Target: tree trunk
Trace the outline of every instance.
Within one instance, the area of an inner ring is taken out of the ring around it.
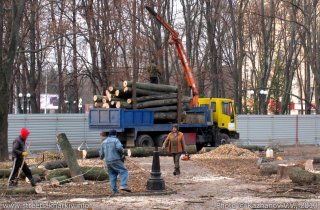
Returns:
[[[137,81],[136,85],[137,89],[142,89],[154,91],[167,92],[175,92],[175,94],[178,90],[176,86],[166,85],[159,84],[145,83],[138,83]],[[123,87],[132,87],[132,82],[130,81],[124,81],[123,83]]]
[[[154,115],[154,120],[176,120],[177,118],[177,112],[155,112]]]
[[[83,150],[82,152],[83,156],[83,159],[87,159],[100,157],[99,156],[99,150],[97,149],[91,149],[87,150]]]
[[[178,97],[177,93],[168,93],[170,94],[155,95],[145,96],[139,97],[136,99],[138,103],[139,102],[150,101],[154,100],[163,99],[169,99],[176,98]]]
[[[58,168],[60,169],[48,170],[46,173],[45,178],[46,180],[50,180],[55,177],[64,176],[66,176],[70,178],[71,176],[70,177],[70,172],[69,168]]]
[[[9,81],[11,81],[13,70],[13,65],[16,53],[19,40],[19,32],[21,23],[21,19],[25,8],[25,4],[26,0],[12,0],[12,17],[10,17],[11,23],[11,31],[9,28],[10,33],[9,48],[7,53],[6,60],[2,55],[3,45],[0,46],[1,53],[0,61],[1,59],[0,74],[0,99],[1,97],[0,107],[0,161],[9,160],[8,145],[8,105],[9,97],[8,93],[9,85]],[[3,11],[3,1],[1,1],[0,6],[0,18],[2,22],[4,18]],[[2,33],[0,38],[2,41]],[[0,27],[3,28],[2,24]]]
[[[264,176],[268,176],[273,174],[277,174],[278,170],[278,164],[264,163],[266,164],[261,164],[260,167],[260,174]]]
[[[96,167],[81,167],[81,171],[83,174],[84,179],[89,180],[95,180],[102,181],[108,179],[108,175],[105,170],[104,168]],[[67,168],[60,168],[62,169],[57,169],[49,171],[48,170],[45,178],[47,179],[45,180],[49,180],[55,177],[64,176],[68,176],[66,177],[70,178],[70,170]]]
[[[8,188],[3,190],[3,193],[7,195],[26,194],[24,195],[34,194],[38,194],[43,193],[42,188],[39,186],[35,186],[37,187],[24,187]]]
[[[11,170],[12,169],[0,169],[0,178],[8,178],[10,176]]]
[[[59,168],[64,168],[68,167],[67,162],[66,160],[55,160],[57,161],[52,161],[44,163],[44,165],[45,169],[50,170],[56,169]]]
[[[65,134],[64,133],[60,133],[57,137],[57,141],[59,144],[63,153],[64,157],[64,158],[67,162],[70,169],[71,176],[75,178],[71,179],[75,182],[82,182],[84,181],[84,177],[81,175],[81,171],[77,161],[77,159],[71,146]]]
[[[60,176],[52,178],[50,180],[51,187],[52,186],[56,187],[64,184],[69,182],[69,178],[66,176]]]
[[[121,108],[132,109],[132,105],[127,103],[128,102],[123,102],[117,101],[115,106],[117,107],[115,108]]]
[[[155,148],[153,147],[137,147],[133,148],[129,148],[127,153],[129,157],[144,157],[153,156],[153,151],[155,151]],[[187,145],[186,148],[186,152],[190,154],[196,154],[197,152],[197,150],[196,145]],[[158,148],[161,156],[169,156],[171,155],[168,151],[167,149],[163,150],[160,148]]]
[[[174,105],[178,103],[178,101],[175,97],[175,99],[166,99],[158,100],[148,101],[142,102],[137,104],[137,108],[140,109],[151,107],[157,107],[170,105]],[[191,97],[185,97],[182,99],[182,103],[185,103],[190,102]]]
[[[84,176],[86,180],[101,181],[108,180],[109,178],[108,174],[107,174],[105,169],[101,167],[81,167],[81,169],[84,174]]]
[[[304,170],[299,167],[294,167],[289,169],[289,177],[292,181],[294,183],[301,185],[309,185],[313,183],[315,179],[315,174],[312,173]]]

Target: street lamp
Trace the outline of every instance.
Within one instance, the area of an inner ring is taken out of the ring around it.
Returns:
[[[30,103],[31,101],[30,100],[31,94],[29,93],[26,94],[27,99],[27,103],[28,109],[27,108],[29,115],[31,112],[31,108]]]

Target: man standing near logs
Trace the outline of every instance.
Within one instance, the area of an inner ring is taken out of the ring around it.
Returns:
[[[157,84],[159,83],[158,75],[160,75],[160,73],[156,64],[155,65],[155,61],[152,59],[150,64],[147,68],[148,74],[149,72],[150,83]]]
[[[116,130],[110,130],[109,135],[106,139],[102,142],[100,150],[100,156],[101,160],[104,159],[106,163],[110,181],[111,188],[112,190],[112,194],[116,194],[118,192],[117,189],[117,176],[120,175],[120,190],[126,191],[127,192],[131,192],[131,191],[128,187],[128,171],[123,162],[122,157],[124,153],[124,149],[121,143],[117,137],[116,136]]]
[[[9,187],[14,187],[18,185],[17,181],[18,177],[20,174],[20,170],[22,170],[27,178],[29,179],[32,186],[36,186],[36,184],[33,178],[30,170],[28,166],[25,161],[25,159],[28,155],[28,153],[26,150],[26,140],[30,133],[26,128],[22,128],[20,132],[20,134],[13,142],[12,153],[13,165],[11,173],[9,177],[8,184]]]
[[[186,151],[186,147],[183,133],[178,131],[178,125],[176,124],[174,124],[172,128],[172,132],[169,133],[162,146],[163,151],[166,147],[168,147],[168,151],[172,154],[174,163],[174,170],[173,174],[176,175],[180,175],[180,167],[179,162],[181,154],[185,152]]]

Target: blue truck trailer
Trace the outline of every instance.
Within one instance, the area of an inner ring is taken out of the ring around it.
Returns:
[[[127,147],[134,147],[161,146],[167,135],[172,130],[172,124],[160,124],[154,122],[154,112],[149,110],[137,109],[132,109],[112,108],[108,109],[98,108],[92,108],[89,112],[89,128],[93,130],[97,130],[108,133],[112,129],[117,130],[120,141]],[[210,144],[214,145],[214,141],[215,141],[213,133],[215,131],[210,112],[208,109],[199,107],[200,108],[194,108],[186,112],[185,122],[179,125],[179,130],[183,132],[187,144],[198,144],[196,145]]]

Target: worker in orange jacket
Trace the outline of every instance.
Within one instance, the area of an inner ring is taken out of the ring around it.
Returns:
[[[179,162],[181,154],[186,152],[185,151],[186,147],[183,133],[178,131],[178,125],[176,124],[174,124],[172,128],[172,131],[169,133],[162,146],[162,149],[166,149],[164,148],[168,147],[168,151],[172,154],[174,163],[174,170],[173,174],[176,175],[180,175],[180,167]]]

